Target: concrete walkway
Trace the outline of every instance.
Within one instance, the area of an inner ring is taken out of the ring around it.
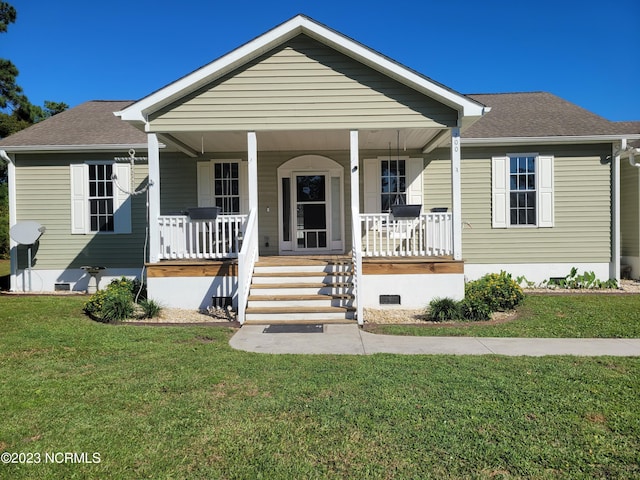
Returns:
[[[322,333],[263,333],[267,325],[245,325],[230,339],[230,345],[235,349],[260,353],[287,354],[339,354],[366,355],[375,353],[476,355],[491,354],[515,356],[573,355],[578,356],[640,356],[640,339],[572,339],[550,338],[493,338],[471,337],[422,337],[379,335],[365,332],[356,325],[326,324]]]

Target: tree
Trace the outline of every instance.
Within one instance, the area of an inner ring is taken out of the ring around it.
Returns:
[[[63,111],[69,108],[67,104],[60,102],[45,101],[43,107],[32,104],[16,81],[19,72],[16,66],[9,60],[0,58],[0,139],[17,132],[31,125]],[[0,158],[0,258],[5,257],[9,251],[9,234],[7,170],[6,162]],[[17,16],[15,8],[7,2],[0,1],[0,33],[6,32],[10,24],[15,23]]]

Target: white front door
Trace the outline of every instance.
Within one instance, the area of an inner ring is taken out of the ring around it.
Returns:
[[[343,168],[335,162],[325,157],[314,155],[307,155],[290,160],[278,168],[279,186],[279,250],[281,254],[328,253],[344,253],[344,229]]]

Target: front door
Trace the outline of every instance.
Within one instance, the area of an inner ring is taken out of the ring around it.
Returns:
[[[343,167],[329,158],[317,155],[303,155],[289,160],[278,167],[278,195],[279,251],[280,255],[319,253],[344,253],[344,210]]]
[[[329,210],[327,206],[327,177],[324,173],[310,174],[295,174],[295,184],[294,201],[296,214],[295,221],[295,250],[324,250],[328,248],[328,221],[327,214]]]

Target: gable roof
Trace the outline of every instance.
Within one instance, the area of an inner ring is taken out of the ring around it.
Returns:
[[[631,124],[639,122],[612,122],[570,102],[548,92],[527,92],[523,93],[473,94],[469,96],[491,107],[491,111],[465,132],[465,138],[507,138],[526,137],[530,138],[551,137],[579,137],[623,135],[627,133],[639,133],[640,129],[633,130]]]
[[[151,94],[116,114],[126,121],[146,123],[148,115],[172,103],[201,88],[272,49],[299,35],[304,34],[374,69],[393,79],[437,100],[442,103],[461,112],[462,116],[479,118],[484,112],[484,105],[450,89],[441,84],[402,65],[340,33],[325,26],[303,15],[298,15],[214,61]]]
[[[10,136],[0,140],[0,148],[12,147],[7,150],[17,151],[16,147],[27,147],[32,150],[46,151],[83,149],[90,150],[102,149],[147,148],[147,139],[145,134],[114,116],[113,112],[131,105],[133,101],[89,101],[33,125]]]
[[[586,138],[595,141],[609,141],[621,138],[640,139],[640,122],[611,122],[561,98],[546,92],[529,92],[527,93],[475,94],[471,96],[491,107],[491,111],[465,132],[462,140],[467,143],[482,142],[503,143],[507,144],[514,139],[531,143],[543,139],[557,141],[579,141]],[[132,101],[90,101],[47,119],[0,141],[0,149],[11,151],[47,151],[69,149],[82,149],[86,150],[139,148],[146,149],[146,135],[138,129],[114,116],[112,112],[133,105]]]

